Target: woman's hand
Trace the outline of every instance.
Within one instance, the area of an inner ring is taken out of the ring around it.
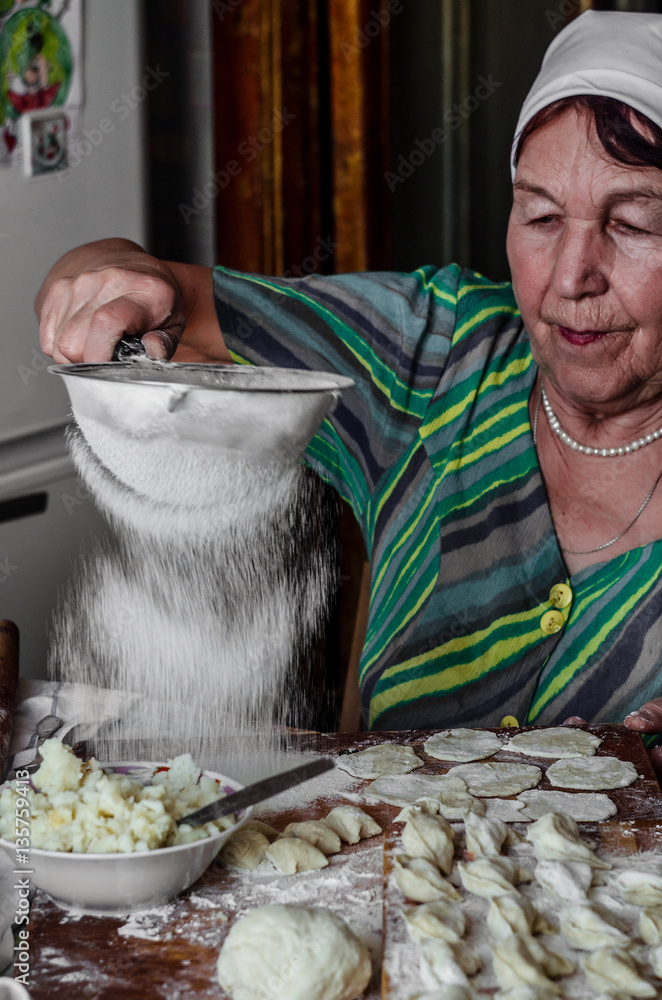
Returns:
[[[173,354],[183,333],[186,321],[179,284],[170,266],[144,252],[138,245],[126,240],[112,239],[85,245],[67,254],[51,269],[36,298],[35,308],[39,317],[42,350],[58,363],[79,362],[101,362],[110,360],[115,346],[125,333],[141,337],[148,353],[152,358],[165,359]]]
[[[624,723],[627,727],[643,734],[662,734],[662,698],[652,700],[625,718]],[[657,775],[662,779],[662,747],[652,747],[648,752]],[[576,717],[571,717],[565,720],[564,725],[572,725],[585,724],[586,720]]]

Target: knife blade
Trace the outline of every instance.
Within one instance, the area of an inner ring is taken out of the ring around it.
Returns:
[[[299,784],[311,779],[335,767],[335,759],[328,757],[323,757],[247,786],[177,820],[177,825],[186,824],[198,826],[265,800]]]

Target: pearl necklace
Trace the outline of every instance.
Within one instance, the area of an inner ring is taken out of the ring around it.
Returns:
[[[595,454],[605,457],[610,457],[615,454],[622,454],[629,453],[658,438],[662,435],[662,431],[658,431],[641,439],[632,445],[617,449],[591,449],[581,445],[571,439],[562,429],[550,406],[541,381],[541,389],[536,406],[532,431],[534,447],[537,447],[537,432],[540,404],[542,399],[550,425],[564,442],[574,449],[590,454]],[[611,546],[621,539],[634,525],[646,507],[662,477],[662,470],[650,490],[631,522],[619,534],[609,541],[589,550],[569,550],[561,545],[561,550],[569,554],[584,555],[597,553]]]
[[[627,445],[611,448],[593,448],[589,446],[585,446],[572,439],[562,427],[558,419],[554,413],[545,392],[544,387],[541,387],[541,399],[551,428],[563,442],[571,448],[584,454],[605,457],[614,457],[629,454],[662,437],[662,428],[644,436]]]

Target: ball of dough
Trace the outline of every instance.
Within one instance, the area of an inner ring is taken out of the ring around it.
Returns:
[[[284,905],[272,905],[256,909],[235,923],[222,947],[218,962],[218,979],[221,986],[236,1000],[263,1000],[267,996],[299,1000],[355,1000],[366,988],[372,972],[368,950],[341,918],[328,910]]]

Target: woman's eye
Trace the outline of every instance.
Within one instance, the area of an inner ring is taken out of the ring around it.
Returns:
[[[535,225],[545,225],[555,221],[556,217],[553,215],[546,215],[544,216],[537,217],[531,220],[531,223]]]
[[[647,234],[648,231],[646,230],[624,221],[625,220],[615,220],[615,225],[619,228],[627,232],[635,234]]]

